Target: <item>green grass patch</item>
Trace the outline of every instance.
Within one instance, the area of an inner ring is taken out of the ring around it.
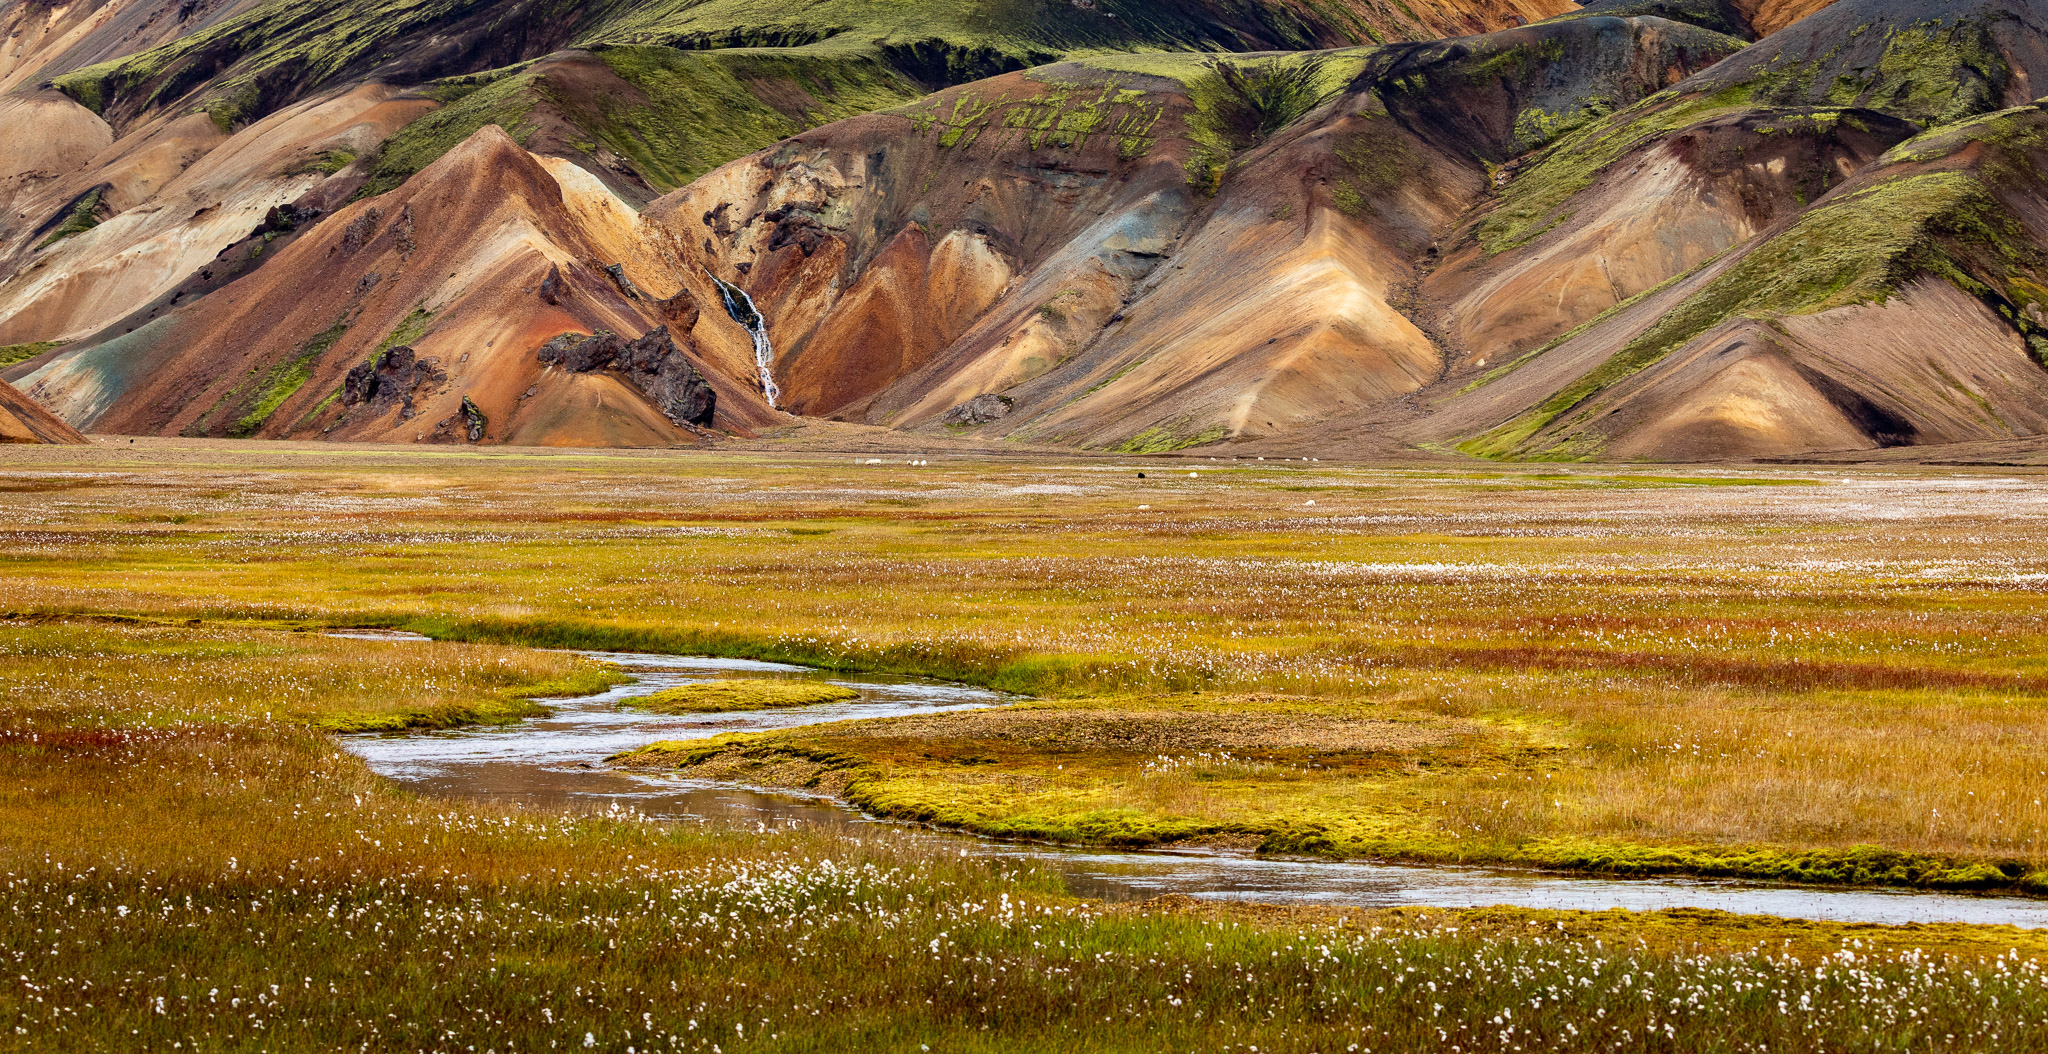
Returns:
[[[1151,428],[1134,435],[1112,449],[1117,453],[1139,455],[1164,453],[1217,443],[1227,437],[1228,429],[1222,425],[1215,425],[1199,432],[1184,434],[1163,426]]]
[[[313,719],[310,723],[321,731],[338,734],[419,730],[442,730],[462,727],[504,725],[535,717],[545,716],[551,712],[547,707],[524,700],[500,700],[467,704],[446,704],[432,707],[372,712],[347,712],[326,714]]]
[[[423,336],[433,321],[434,315],[422,306],[417,306],[379,343],[372,358],[394,347],[412,345]]]
[[[735,678],[705,683],[677,686],[643,697],[624,701],[622,705],[663,713],[720,713],[809,706],[860,698],[860,692],[851,688],[826,683],[758,678]]]
[[[42,341],[0,346],[0,369],[33,358],[64,345],[65,341]]]
[[[104,187],[95,187],[76,200],[57,227],[38,245],[38,249],[46,248],[66,238],[95,228],[101,221],[97,213],[103,201]]]
[[[229,437],[246,438],[254,435],[281,405],[298,391],[309,379],[320,357],[332,348],[348,330],[348,319],[344,316],[327,329],[311,338],[293,354],[269,369],[256,384],[253,390],[253,400],[246,411],[229,430]]]

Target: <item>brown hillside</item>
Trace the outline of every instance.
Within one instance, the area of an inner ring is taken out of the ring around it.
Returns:
[[[460,439],[464,397],[482,411],[492,440],[593,445],[644,445],[694,441],[619,379],[608,374],[544,370],[535,351],[561,332],[608,330],[633,337],[676,317],[682,305],[657,301],[677,291],[639,247],[634,214],[580,168],[535,158],[490,125],[394,193],[347,207],[235,284],[111,341],[51,355],[23,380],[28,389],[69,418],[114,432],[393,440]],[[741,429],[770,419],[757,394],[725,381],[736,369],[702,364],[716,388],[722,423]],[[352,402],[344,387],[351,369],[387,360],[384,349],[404,346],[404,377],[383,377],[379,395]],[[643,294],[632,297],[601,268],[618,264]],[[561,276],[551,304],[541,290],[552,269]]]
[[[37,404],[11,385],[0,380],[0,443],[43,443],[78,444],[86,442],[85,437],[75,429]]]

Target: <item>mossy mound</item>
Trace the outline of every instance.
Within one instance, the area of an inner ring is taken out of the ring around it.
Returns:
[[[742,678],[680,686],[628,701],[626,705],[661,713],[720,713],[809,706],[858,698],[860,693],[854,689],[827,683],[758,678]]]
[[[353,711],[325,714],[312,718],[309,723],[324,732],[335,733],[393,732],[416,730],[435,730],[512,724],[530,718],[550,716],[552,710],[536,700],[592,695],[630,679],[616,667],[606,663],[576,670],[566,676],[499,691],[497,698],[468,703],[454,703],[404,709]]]
[[[1774,34],[1686,86],[1707,94],[1741,86],[1760,104],[1783,106],[1830,106],[1874,108],[1931,128],[2030,100],[2029,84],[2043,72],[2037,15],[2021,0],[1844,0],[1802,21],[1798,32]]]
[[[547,716],[551,710],[532,701],[509,699],[462,705],[451,705],[379,712],[363,711],[325,715],[314,720],[313,724],[321,730],[332,733],[396,732],[412,730],[440,730],[474,726],[504,725],[535,717]]]

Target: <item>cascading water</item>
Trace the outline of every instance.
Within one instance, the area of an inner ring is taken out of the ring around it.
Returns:
[[[725,309],[731,318],[749,332],[753,342],[759,376],[766,399],[771,408],[779,408],[780,391],[772,375],[773,350],[767,333],[765,320],[747,292],[720,279],[707,269],[707,273],[720,292]]]

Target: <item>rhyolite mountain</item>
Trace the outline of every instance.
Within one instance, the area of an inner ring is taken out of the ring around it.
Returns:
[[[2048,434],[2048,167],[2048,0],[1333,0],[957,0],[911,5],[781,0],[369,0],[36,2],[10,9],[0,94],[0,375],[71,426],[119,434],[639,446],[709,442],[817,416],[906,432],[1120,451],[1455,452],[1500,459],[1688,460],[1781,457]]]

